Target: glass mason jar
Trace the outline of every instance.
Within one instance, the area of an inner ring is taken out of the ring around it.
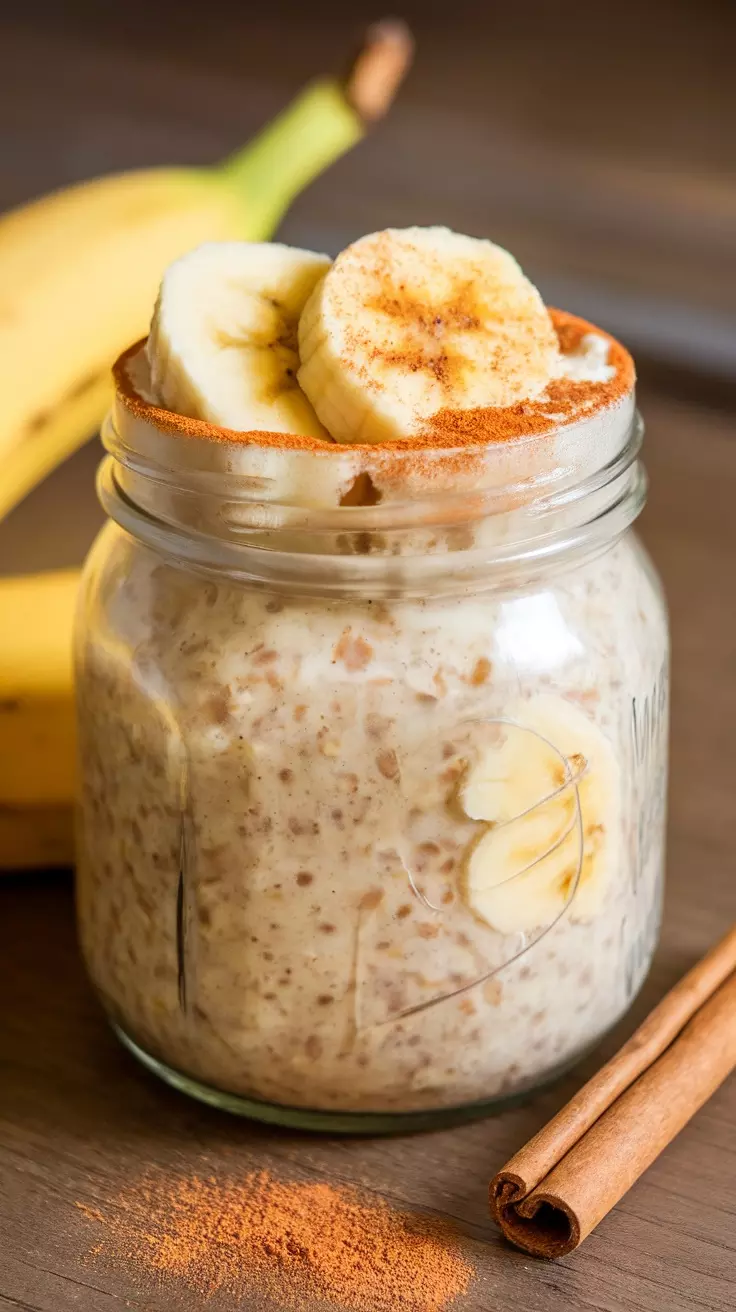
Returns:
[[[657,576],[631,528],[646,494],[633,392],[605,413],[534,438],[459,450],[304,449],[242,441],[154,409],[136,384],[136,351],[122,358],[99,487],[109,519],[87,562],[76,634],[81,759],[78,901],[81,941],[89,973],[118,1034],[141,1060],[169,1082],[209,1102],[270,1121],[331,1130],[397,1130],[465,1118],[546,1082],[585,1053],[629,1006],[649,967],[660,920],[666,785],[667,624]]]

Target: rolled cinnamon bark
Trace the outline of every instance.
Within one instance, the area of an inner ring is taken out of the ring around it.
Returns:
[[[736,926],[670,991],[618,1053],[573,1098],[490,1182],[490,1213],[513,1244],[538,1257],[562,1257],[578,1246],[736,1066]]]

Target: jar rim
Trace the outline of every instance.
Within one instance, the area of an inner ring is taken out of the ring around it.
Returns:
[[[477,442],[460,446],[437,445],[405,448],[392,444],[367,445],[318,442],[282,434],[232,433],[204,421],[187,419],[160,408],[147,398],[150,380],[142,342],[121,356],[115,368],[116,388],[112,411],[103,430],[103,443],[121,466],[156,481],[237,501],[317,509],[350,509],[354,523],[357,510],[383,503],[419,502],[483,491],[532,500],[550,485],[581,483],[608,466],[628,442],[636,406],[632,364],[624,369],[610,404],[599,404],[604,385],[583,385],[595,394],[589,406],[540,432],[527,432],[510,440]]]
[[[113,368],[116,415],[121,428],[129,418],[139,419],[171,437],[183,439],[182,454],[187,447],[267,448],[287,452],[305,452],[330,460],[339,460],[349,452],[379,467],[396,463],[407,464],[414,460],[450,460],[459,467],[463,458],[494,445],[525,443],[614,409],[633,392],[636,377],[633,359],[624,346],[605,330],[570,312],[548,307],[548,313],[559,340],[562,357],[571,360],[592,336],[606,345],[607,361],[612,370],[610,379],[593,384],[567,377],[568,397],[543,397],[536,400],[469,412],[480,420],[467,426],[443,423],[429,426],[424,432],[376,444],[358,442],[346,444],[300,434],[262,430],[239,431],[172,412],[153,399],[147,355],[147,338],[140,338],[119,356]],[[484,418],[489,421],[486,434],[482,435]]]
[[[462,449],[439,447],[403,452],[335,444],[329,452],[245,443],[195,441],[158,418],[163,413],[143,396],[132,406],[128,393],[135,383],[130,378],[103,426],[102,437],[108,456],[100,472],[99,495],[106,512],[127,532],[172,559],[248,580],[297,580],[306,589],[308,573],[318,592],[369,587],[375,595],[406,595],[411,571],[422,596],[429,587],[447,591],[533,561],[550,562],[571,551],[604,547],[634,521],[645,499],[645,478],[638,461],[643,426],[637,412],[633,387],[609,407],[540,435]]]
[[[437,596],[506,586],[512,578],[519,587],[520,572],[539,575],[569,559],[590,556],[606,549],[634,523],[646,500],[646,476],[638,458],[644,425],[636,412],[624,446],[610,464],[582,483],[551,487],[547,497],[510,508],[507,493],[477,492],[470,506],[468,496],[453,499],[463,515],[453,518],[447,498],[403,508],[409,518],[400,519],[397,503],[371,507],[343,506],[329,512],[291,506],[289,522],[283,519],[284,507],[269,507],[250,500],[243,504],[196,492],[179,491],[161,501],[150,470],[143,474],[124,469],[111,453],[101,464],[97,490],[105,512],[128,534],[167,559],[207,574],[224,575],[245,584],[317,596],[342,596],[362,591],[376,598]],[[376,512],[388,512],[390,529],[383,527]],[[212,514],[203,513],[202,506],[210,505]]]

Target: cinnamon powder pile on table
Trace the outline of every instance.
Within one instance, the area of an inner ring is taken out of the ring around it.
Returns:
[[[161,1280],[174,1277],[206,1299],[221,1291],[235,1295],[259,1289],[280,1307],[303,1308],[309,1299],[360,1312],[387,1312],[398,1307],[412,1312],[441,1312],[468,1288],[473,1270],[461,1254],[458,1236],[444,1223],[418,1214],[396,1212],[381,1200],[363,1198],[356,1190],[322,1183],[277,1181],[264,1171],[225,1183],[213,1177],[172,1178],[155,1173],[130,1186],[105,1213],[77,1203],[87,1219],[102,1228],[90,1255],[113,1266],[130,1265],[153,1272]]]

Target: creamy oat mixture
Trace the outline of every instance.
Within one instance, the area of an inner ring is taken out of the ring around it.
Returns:
[[[175,569],[108,527],[90,565],[114,558],[106,620],[82,648],[81,744],[84,773],[79,898],[83,946],[89,969],[112,1017],[144,1050],[213,1087],[258,1099],[318,1109],[400,1111],[449,1106],[516,1092],[574,1059],[622,1014],[642,980],[657,933],[664,810],[665,620],[657,585],[631,534],[601,556],[518,595],[457,597],[434,601],[333,602],[256,592]],[[457,786],[484,728],[472,722],[503,716],[542,695],[563,699],[593,722],[611,743],[621,770],[616,856],[592,915],[578,916],[574,896],[554,923],[504,934],[484,923],[465,900],[464,868],[480,827],[457,807]]]
[[[554,1074],[595,1042],[626,1008],[646,972],[658,930],[663,848],[667,682],[666,616],[655,576],[629,528],[640,506],[633,362],[621,344],[576,317],[548,309],[515,260],[494,244],[433,227],[369,233],[335,259],[274,244],[212,243],[183,256],[164,275],[148,339],[120,357],[101,488],[111,519],[88,562],[77,642],[82,787],[78,891],[81,938],[90,973],[114,1022],[144,1053],[220,1093],[322,1112],[407,1112],[455,1107],[514,1094]]]

